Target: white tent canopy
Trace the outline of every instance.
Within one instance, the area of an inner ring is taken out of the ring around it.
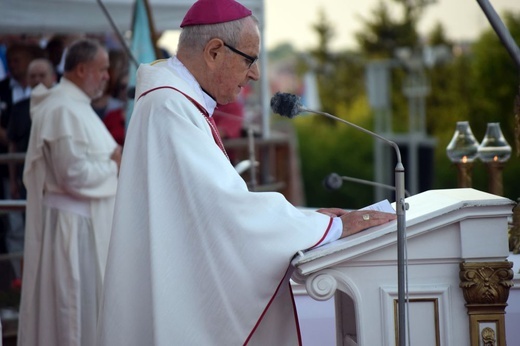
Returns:
[[[83,33],[95,33],[112,32],[113,28],[97,0],[0,0],[0,35],[5,34]],[[177,30],[184,15],[195,0],[148,0],[150,5],[155,29],[158,33],[168,30]],[[133,14],[134,0],[101,0],[120,33],[130,30]],[[269,105],[268,84],[266,76],[266,59],[265,44],[262,43],[260,60],[261,70],[264,71],[261,82],[262,133],[264,137],[269,137]],[[260,22],[260,28],[262,36],[264,31],[264,0],[240,0],[242,4],[251,9]]]
[[[74,33],[83,32],[94,33],[111,31],[112,29],[97,0],[0,0],[0,33],[40,33],[44,32],[63,33]],[[167,30],[177,30],[184,15],[195,0],[149,0],[156,30],[160,32]],[[101,0],[104,4],[120,31],[123,32],[130,29],[132,19],[134,0]],[[256,17],[263,23],[263,0],[245,0],[240,2],[252,10]]]

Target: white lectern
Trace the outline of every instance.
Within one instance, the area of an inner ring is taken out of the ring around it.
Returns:
[[[407,253],[407,323],[409,327],[409,345],[433,346],[505,345],[504,311],[513,275],[508,257],[508,219],[512,214],[514,202],[508,199],[472,189],[450,189],[446,190],[432,190],[407,198],[409,206],[406,217]],[[396,345],[397,315],[397,249],[396,222],[392,222],[300,254],[293,261],[295,269],[292,280],[305,285],[308,294],[316,300],[327,300],[335,294],[337,345]]]

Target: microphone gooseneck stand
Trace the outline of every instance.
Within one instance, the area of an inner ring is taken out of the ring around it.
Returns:
[[[348,181],[356,183],[368,185],[387,189],[392,190],[395,192],[396,188],[397,187],[393,186],[376,182],[347,176],[340,176],[339,174],[335,173],[331,173],[327,178],[327,179],[331,178],[335,180],[337,179],[343,181]],[[336,187],[337,186],[329,186],[325,183],[325,187],[332,190],[337,189],[341,186],[340,185]],[[410,193],[406,190],[405,191],[405,197],[410,197]]]
[[[398,279],[398,333],[397,337],[399,346],[406,346],[406,326],[405,297],[405,284],[406,280],[405,273],[406,230],[406,220],[405,216],[408,206],[405,201],[405,171],[402,163],[400,150],[398,146],[395,142],[391,141],[384,137],[355,124],[335,116],[328,113],[307,109],[304,107],[300,107],[300,111],[313,113],[325,116],[344,123],[381,140],[392,146],[395,149],[397,162],[395,169],[396,210],[397,220],[397,257]]]

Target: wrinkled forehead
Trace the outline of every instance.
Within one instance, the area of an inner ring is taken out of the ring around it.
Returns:
[[[240,41],[241,46],[244,45],[257,48],[259,51],[260,45],[261,39],[258,24],[252,19],[247,22],[242,31]]]

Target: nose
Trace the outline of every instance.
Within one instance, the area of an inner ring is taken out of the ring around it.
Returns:
[[[253,64],[250,68],[248,72],[248,76],[251,80],[256,81],[258,81],[260,77],[261,73],[260,72],[259,62],[257,60],[257,62]]]

